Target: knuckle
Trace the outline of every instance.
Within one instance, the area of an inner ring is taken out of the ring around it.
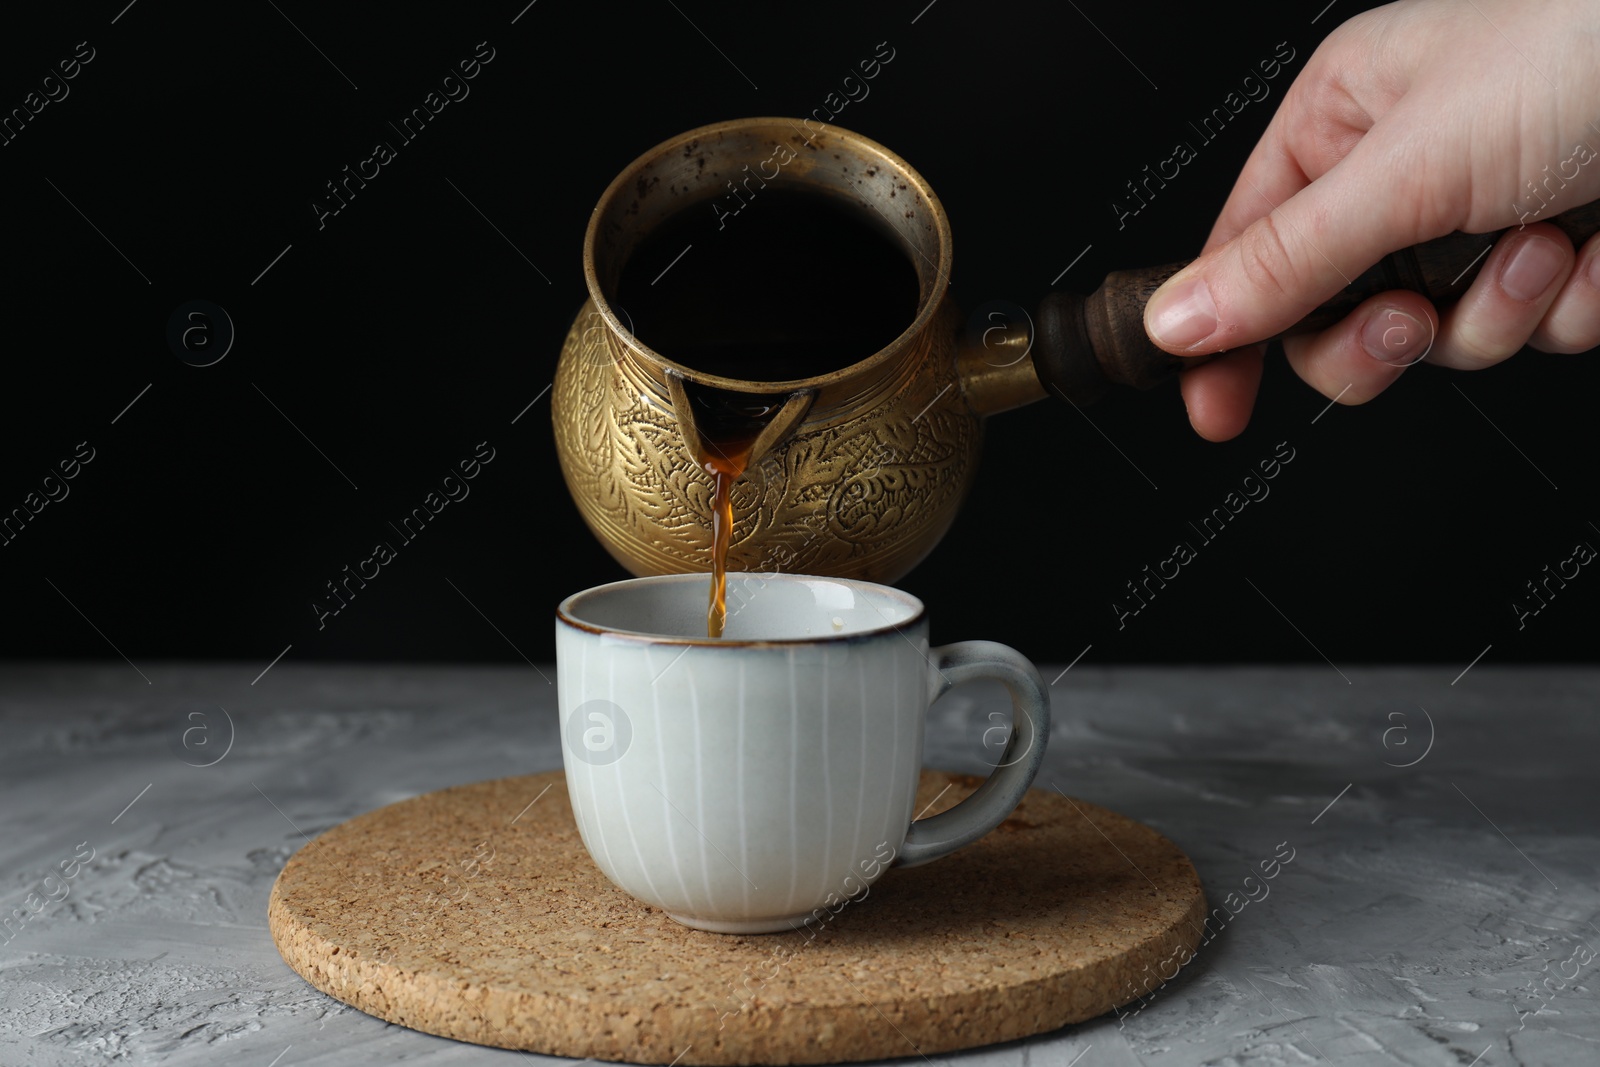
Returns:
[[[1582,315],[1564,313],[1558,308],[1549,313],[1529,341],[1530,346],[1542,352],[1554,354],[1576,354],[1588,352],[1600,345],[1600,314]]]
[[[1270,214],[1258,220],[1241,233],[1236,244],[1237,265],[1247,284],[1253,292],[1270,299],[1298,297],[1302,272],[1297,266],[1291,245],[1275,216]]]
[[[1558,355],[1573,355],[1585,353],[1596,347],[1594,343],[1587,345],[1565,341],[1546,335],[1536,337],[1530,341],[1530,347],[1542,353]]]
[[[1513,355],[1522,348],[1523,342],[1513,337],[1498,335],[1484,331],[1470,323],[1461,323],[1454,332],[1446,348],[1450,364],[1460,369],[1469,370],[1483,369],[1501,362]]]
[[[1362,353],[1358,355],[1351,348],[1356,342],[1346,340],[1336,329],[1316,336],[1291,337],[1284,340],[1285,355],[1298,377],[1328,400],[1344,407],[1365,404],[1383,390],[1397,376]]]

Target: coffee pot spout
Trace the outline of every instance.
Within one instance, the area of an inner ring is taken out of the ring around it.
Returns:
[[[704,461],[727,451],[729,432],[744,434],[740,471],[754,465],[791,435],[807,414],[816,395],[816,390],[808,389],[778,395],[735,394],[693,384],[680,374],[669,370],[665,375],[668,396],[686,449]]]

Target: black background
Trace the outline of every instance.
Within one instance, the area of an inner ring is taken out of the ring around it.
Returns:
[[[690,127],[739,115],[807,115],[885,40],[896,57],[837,121],[903,154],[938,190],[955,229],[955,295],[967,309],[994,297],[1032,305],[1088,246],[1059,284],[1087,292],[1109,271],[1194,255],[1252,143],[1322,36],[1364,4],[1288,4],[1172,5],[925,2],[881,4],[579,3],[568,0],[444,6],[251,3],[231,7],[116,1],[38,11],[0,36],[0,110],[9,111],[85,39],[96,56],[1,154],[7,348],[0,511],[10,512],[83,440],[96,457],[0,554],[6,657],[233,658],[264,665],[290,644],[289,659],[548,660],[553,606],[570,591],[624,576],[579,522],[555,465],[546,390],[563,334],[583,298],[580,245],[591,207],[610,179],[649,146]],[[1453,674],[1492,643],[1486,662],[1592,660],[1596,578],[1580,576],[1520,632],[1510,605],[1524,583],[1599,535],[1591,495],[1593,358],[1526,355],[1474,376],[1419,367],[1368,407],[1331,409],[1273,353],[1257,419],[1238,441],[1216,446],[1192,435],[1175,390],[1113,398],[1081,415],[1047,403],[992,420],[980,482],[946,541],[901,584],[929,602],[936,640],[991,637],[1048,661],[1201,661],[1430,661]],[[1297,450],[1265,501],[1252,505],[1123,630],[1109,605],[1126,581],[1159,560],[1281,440]],[[309,604],[484,439],[497,453],[471,488],[321,631]],[[1111,203],[1282,42],[1296,51],[1265,103],[1252,104],[1120,232]],[[321,230],[311,204],[345,165],[353,165],[483,40],[495,54],[469,88]],[[172,310],[194,298],[221,304],[238,330],[229,356],[206,369],[181,363],[164,338]]]

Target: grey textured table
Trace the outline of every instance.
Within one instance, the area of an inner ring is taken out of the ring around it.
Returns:
[[[1041,780],[1159,827],[1193,857],[1214,905],[1234,904],[1191,965],[1129,1013],[1011,1044],[939,1058],[971,1065],[1274,1064],[1590,1064],[1600,1062],[1600,889],[1597,670],[1476,668],[1452,686],[1449,669],[1334,670],[1105,670],[1081,663],[1054,684],[1057,721]],[[259,666],[145,667],[150,685],[122,662],[92,668],[0,667],[0,902],[31,915],[0,949],[0,1065],[240,1063],[257,1067],[514,1064],[525,1054],[464,1045],[379,1022],[313,990],[280,961],[264,926],[267,895],[278,869],[306,839],[360,812],[445,785],[559,767],[553,689],[534,670],[278,666],[253,686]],[[1002,691],[973,687],[955,692],[930,713],[928,764],[981,773]],[[1294,858],[1265,880],[1258,866],[1290,848]]]

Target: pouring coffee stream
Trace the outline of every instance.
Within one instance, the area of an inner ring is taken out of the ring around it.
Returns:
[[[1113,273],[1088,297],[1058,292],[1044,298],[1034,319],[971,337],[949,294],[952,237],[942,208],[927,182],[901,158],[866,137],[833,127],[809,134],[797,119],[755,118],[720,123],[681,134],[639,157],[603,193],[585,235],[584,262],[589,298],[566,338],[551,399],[558,457],[578,510],[607,551],[635,575],[714,570],[713,558],[740,572],[785,571],[893,582],[931,551],[951,523],[973,478],[986,417],[1053,395],[1081,406],[1117,385],[1148,389],[1205,358],[1179,359],[1153,346],[1143,328],[1143,308],[1157,287],[1185,264]],[[1453,234],[1386,257],[1284,335],[1323,329],[1378,292],[1410,288],[1443,305],[1462,295],[1498,234]],[[1599,202],[1550,218],[1579,244],[1600,229]],[[798,252],[796,233],[834,234],[848,253]],[[690,279],[695,258],[722,265],[716,277]],[[673,274],[691,282],[666,296]],[[717,625],[718,594],[713,591],[709,622]]]
[[[721,637],[726,623],[726,561],[733,528],[732,487],[745,470],[756,443],[781,408],[778,404],[706,390],[690,395],[684,393],[685,409],[691,413],[692,422],[688,424],[697,440],[695,454],[702,467],[714,479],[711,505],[712,575],[707,616],[708,637]]]

